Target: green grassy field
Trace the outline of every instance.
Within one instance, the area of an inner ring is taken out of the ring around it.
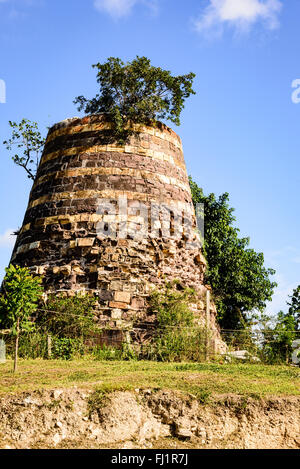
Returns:
[[[124,362],[110,361],[100,362],[102,361],[84,360],[63,361],[55,360],[19,360],[19,370],[15,376],[12,372],[12,362],[8,360],[7,364],[0,364],[0,395],[61,387],[70,387],[75,386],[93,388],[104,388],[108,390],[146,388],[176,389],[199,396],[217,395],[231,393],[249,396],[279,396],[300,395],[300,369],[295,367],[254,364],[227,364],[203,363],[161,363],[141,361],[132,361]]]

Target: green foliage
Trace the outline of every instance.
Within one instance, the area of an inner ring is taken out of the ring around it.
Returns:
[[[250,242],[249,238],[239,238],[239,229],[233,226],[235,219],[233,213],[234,209],[229,206],[229,196],[226,192],[218,198],[213,194],[205,196],[202,189],[190,178],[190,185],[194,204],[203,203],[205,216],[204,241],[204,249],[209,268],[206,273],[206,280],[212,287],[218,312],[218,320],[223,329],[240,329],[245,327],[249,320],[246,314],[256,310],[263,311],[267,301],[271,300],[276,283],[271,281],[270,277],[276,271],[264,267],[264,257],[262,253],[258,253],[248,247]]]
[[[203,361],[205,358],[206,343],[207,337],[207,333],[204,328],[194,326],[194,327],[179,327],[171,328],[159,329],[152,345],[147,350],[148,355],[147,358],[153,360],[166,362],[193,361]]]
[[[212,392],[206,389],[199,389],[197,393],[196,392],[196,396],[201,405],[208,404],[211,400],[211,398]]]
[[[291,299],[287,304],[291,307],[289,307],[289,315],[293,317],[295,322],[295,329],[300,332],[300,285],[295,289],[294,290],[292,296],[288,297]]]
[[[97,412],[101,419],[101,409],[109,404],[110,395],[115,392],[120,391],[118,392],[132,391],[132,386],[125,384],[119,384],[103,383],[100,387],[95,390],[90,396],[88,402],[88,413],[90,417],[93,412]]]
[[[21,167],[26,171],[28,178],[34,180],[35,178],[40,159],[42,149],[45,143],[45,138],[42,137],[37,123],[24,118],[18,123],[10,121],[8,122],[12,130],[11,138],[3,143],[8,151],[13,151],[13,148],[17,148],[18,153],[11,156],[14,163]],[[21,150],[21,156],[19,153]]]
[[[37,305],[43,293],[43,289],[41,285],[42,280],[40,278],[32,276],[28,268],[22,268],[11,264],[6,270],[6,273],[3,284],[3,292],[0,296],[0,325],[3,327],[11,327],[13,334],[17,334],[17,328],[21,331],[31,331],[34,325],[30,318],[37,308]]]
[[[87,407],[88,409],[88,413],[89,417],[95,412],[97,412],[108,404],[109,400],[108,399],[108,394],[111,392],[108,392],[104,389],[97,389],[91,394],[89,398]]]
[[[23,359],[37,359],[41,358],[44,359],[48,358],[47,351],[48,351],[47,342],[47,336],[40,332],[35,329],[30,332],[24,332],[24,331],[20,334],[18,351],[18,356]],[[7,335],[5,340],[7,348],[7,354],[11,357],[13,356],[13,352],[15,341],[15,336],[11,335]]]
[[[163,328],[168,326],[177,327],[185,327],[193,325],[193,314],[188,305],[194,300],[196,295],[194,290],[189,288],[182,288],[177,280],[172,282],[167,282],[161,290],[153,291],[150,296],[150,312],[156,313],[159,327]]]
[[[93,355],[96,360],[103,361],[108,361],[121,360],[121,355],[122,351],[121,350],[114,347],[103,345],[98,347],[93,350]]]
[[[165,284],[161,290],[153,291],[150,297],[150,312],[156,313],[158,324],[157,333],[147,350],[147,358],[162,361],[202,360],[204,355],[206,334],[202,328],[193,326],[194,320],[194,315],[189,306],[195,299],[196,295],[195,290],[188,288],[183,288],[178,281],[172,281]]]
[[[15,336],[15,350],[14,373],[17,369],[17,364],[20,332],[33,330],[33,324],[30,318],[37,308],[37,304],[43,293],[43,289],[41,285],[41,278],[31,276],[29,268],[22,268],[11,264],[6,270],[6,274],[3,283],[3,294],[0,295],[0,325],[5,327],[10,327],[13,335]]]
[[[117,361],[121,360],[125,361],[134,360],[138,360],[139,356],[131,346],[127,343],[123,343],[121,348],[117,348],[110,346],[103,345],[98,347],[93,351],[93,355],[96,360],[103,361]]]
[[[115,134],[117,139],[122,141],[126,140],[130,132],[126,126],[132,123],[147,124],[158,119],[167,119],[180,126],[180,116],[186,98],[195,93],[192,88],[193,80],[196,75],[192,73],[180,76],[172,76],[169,71],[153,66],[147,57],[137,57],[131,62],[124,63],[120,58],[111,57],[103,64],[98,63],[92,66],[98,70],[97,79],[100,89],[100,93],[90,100],[82,96],[77,97],[74,102],[78,107],[79,111],[84,110],[86,114],[106,113],[115,125]]]
[[[71,338],[85,337],[86,336],[95,329],[93,309],[95,303],[95,299],[87,295],[78,294],[78,295],[71,297],[66,297],[62,295],[50,295],[47,300],[40,309],[36,319],[36,323],[40,330],[58,337]]]
[[[228,347],[228,351],[241,350],[246,350],[249,354],[247,361],[251,361],[254,359],[251,357],[257,357],[261,358],[260,353],[259,344],[256,335],[252,333],[251,322],[246,328],[242,330],[238,330],[227,332],[222,332],[222,336],[223,340],[227,343]],[[233,357],[229,357],[232,362],[241,362]]]
[[[36,359],[41,358],[46,359],[48,352],[47,340],[47,336],[37,331],[32,332],[34,333],[25,333],[21,334],[20,338],[19,347],[19,357],[25,359]]]
[[[134,349],[131,345],[125,342],[122,345],[122,350],[121,359],[125,361],[139,360],[138,359],[138,355]]]
[[[77,356],[84,356],[84,349],[82,340],[78,338],[66,338],[54,337],[52,340],[52,358],[57,359],[70,360]]]
[[[280,311],[275,319],[275,323],[273,327],[268,325],[264,328],[263,333],[264,338],[262,350],[262,359],[267,363],[282,363],[290,361],[293,349],[292,348],[292,342],[298,338],[297,331],[297,322],[293,314]],[[270,322],[273,318],[269,317]]]

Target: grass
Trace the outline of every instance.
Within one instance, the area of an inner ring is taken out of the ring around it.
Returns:
[[[246,396],[300,396],[300,369],[288,366],[277,366],[257,364],[227,364],[205,363],[162,363],[141,361],[113,362],[98,361],[85,359],[69,361],[51,360],[19,360],[19,372],[13,376],[12,369],[12,360],[0,365],[0,395],[47,389],[78,386],[84,388],[102,389],[106,390],[146,388],[165,389],[174,389],[193,394],[204,402],[214,395],[231,393]]]

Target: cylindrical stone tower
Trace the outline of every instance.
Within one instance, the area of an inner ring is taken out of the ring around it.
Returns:
[[[46,292],[65,292],[72,296],[77,290],[92,293],[97,297],[99,321],[112,327],[122,327],[129,324],[145,323],[153,320],[147,313],[147,299],[149,292],[167,280],[179,279],[183,285],[195,288],[198,294],[198,301],[194,306],[196,318],[203,322],[208,313],[205,301],[207,288],[204,284],[205,260],[203,256],[196,228],[195,217],[180,138],[169,128],[161,123],[154,127],[136,126],[135,133],[126,144],[121,145],[113,141],[111,127],[104,114],[86,117],[69,119],[53,126],[49,131],[45,147],[31,193],[22,228],[18,236],[12,258],[14,264],[30,267],[33,273],[43,275]],[[210,328],[216,330],[215,309],[212,303],[209,313]]]

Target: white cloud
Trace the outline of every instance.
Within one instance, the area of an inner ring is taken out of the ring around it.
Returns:
[[[128,15],[134,6],[137,2],[137,0],[95,0],[94,3],[95,8],[100,11],[103,11],[109,14],[114,17],[119,17]]]
[[[254,24],[262,21],[268,29],[274,29],[279,26],[278,16],[283,4],[280,0],[209,0],[209,4],[205,9],[201,16],[194,22],[197,31],[203,33],[210,33],[221,34],[225,25],[233,27],[239,31],[248,31]]]
[[[101,12],[106,12],[111,16],[116,19],[129,15],[134,7],[138,4],[143,4],[150,8],[150,9],[155,10],[157,5],[157,0],[94,0],[94,5],[97,10]]]
[[[2,9],[2,4],[6,15],[8,19],[12,20],[25,19],[28,15],[28,10],[32,7],[42,7],[44,4],[44,0],[0,0],[1,11]]]
[[[8,229],[2,234],[0,234],[0,247],[8,248],[13,247],[15,242],[16,238],[12,233],[17,230],[13,229]]]

